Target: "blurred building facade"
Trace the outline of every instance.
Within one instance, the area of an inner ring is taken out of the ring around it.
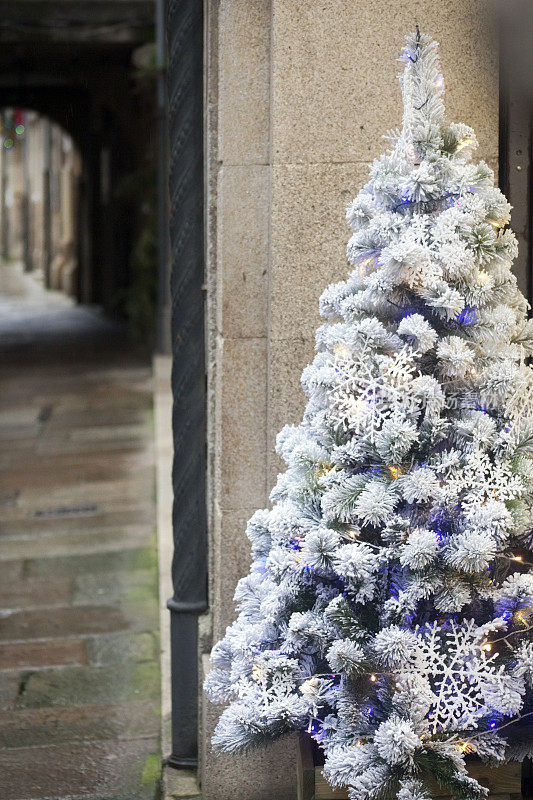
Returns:
[[[2,114],[2,145],[0,149],[0,179],[2,187],[2,201],[0,208],[1,253],[4,260],[17,260],[22,262],[25,270],[40,272],[45,287],[60,290],[73,297],[78,294],[78,263],[79,185],[82,170],[80,157],[72,138],[59,126],[37,112],[30,110],[6,108]]]

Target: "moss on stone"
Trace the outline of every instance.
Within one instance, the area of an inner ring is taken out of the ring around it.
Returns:
[[[141,778],[142,785],[153,784],[159,781],[161,777],[161,759],[159,754],[153,753],[148,756],[145,760]]]

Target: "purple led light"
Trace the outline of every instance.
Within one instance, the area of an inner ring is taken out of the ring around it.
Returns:
[[[467,325],[471,325],[475,320],[475,309],[469,306],[465,306],[461,312],[456,316],[456,321],[461,324]]]

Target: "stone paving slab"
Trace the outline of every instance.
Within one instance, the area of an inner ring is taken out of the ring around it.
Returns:
[[[4,521],[0,527],[1,535],[6,538],[15,536],[30,538],[33,533],[39,537],[52,536],[63,531],[74,535],[79,531],[122,527],[132,525],[136,527],[141,523],[148,526],[149,532],[153,531],[153,521],[146,510],[147,500],[139,507],[134,502],[112,507],[111,502],[105,510],[99,506],[85,501],[78,502],[75,497],[67,504],[63,502],[55,502],[44,508],[32,509],[24,516],[19,514],[18,510],[14,512],[10,509],[4,509]],[[18,493],[15,499],[17,503],[25,501]],[[49,523],[53,519],[53,526]]]
[[[4,581],[12,581],[22,579],[22,574],[24,566],[24,562],[20,559],[15,560],[10,560],[6,562],[0,561],[0,587]]]
[[[73,582],[71,578],[61,577],[25,580],[18,574],[12,578],[6,576],[0,583],[0,606],[3,610],[18,609],[38,604],[38,599],[46,594],[48,606],[62,605],[68,602],[72,594]],[[22,569],[23,562],[6,562],[20,564]]]
[[[29,747],[88,740],[132,739],[149,737],[156,738],[159,731],[159,703],[148,700],[141,700],[119,705],[87,705],[80,707],[61,708],[49,707],[0,711],[0,748]]]
[[[65,555],[52,559],[37,559],[29,558],[22,561],[18,559],[5,563],[13,566],[6,568],[6,575],[10,569],[22,571],[23,566],[25,576],[30,578],[48,576],[54,577],[58,575],[65,576],[76,576],[82,573],[97,573],[123,571],[127,572],[139,569],[156,569],[156,554],[153,546],[148,547],[135,548],[102,554]],[[0,579],[2,575],[2,566],[0,562]]]
[[[102,605],[89,605],[91,606],[39,608],[7,612],[0,620],[0,642],[12,640],[50,638],[84,634],[101,633],[122,629],[127,624],[120,608]]]
[[[78,796],[94,799],[105,797],[115,800],[152,800],[154,796],[154,778],[157,774],[153,766],[158,760],[158,742],[156,738],[126,741],[88,742],[37,747],[9,748],[0,752],[0,773],[2,777],[3,798],[16,798],[20,800],[37,800],[41,798],[72,798]]]
[[[146,479],[146,474],[139,477],[130,476],[125,480],[112,480],[108,479],[100,482],[84,480],[73,484],[69,492],[69,498],[71,502],[92,501],[96,506],[105,504],[106,508],[121,508],[126,505],[151,498],[151,485]],[[64,498],[64,491],[60,488],[48,487],[39,491],[33,487],[27,492],[20,493],[20,501],[26,504],[28,510],[53,508],[56,503]]]
[[[75,577],[72,587],[71,599],[74,605],[85,605],[97,597],[101,603],[120,603],[121,599],[131,592],[139,602],[142,597],[152,599],[155,586],[155,580],[153,570],[147,569],[133,569],[129,572],[113,571],[97,573],[81,573]],[[138,603],[136,611],[138,614]]]
[[[146,699],[156,701],[159,697],[159,687],[157,686],[158,664],[152,661],[129,664],[123,662],[120,669],[116,664],[105,666],[72,667],[68,669],[54,669],[37,671],[25,674],[23,687],[19,683],[16,704],[16,708],[70,707],[97,704],[107,704],[131,702]]]
[[[38,669],[42,667],[59,666],[80,666],[88,663],[86,642],[81,639],[60,639],[53,641],[47,640],[43,641],[21,641],[5,643],[0,643],[0,663],[2,670],[26,668]]]
[[[51,454],[47,459],[47,470],[39,469],[39,463],[27,464],[27,454],[16,451],[0,453],[0,467],[10,466],[12,471],[5,474],[5,481],[10,480],[12,475],[16,475],[18,470],[23,470],[25,474],[25,486],[35,485],[39,488],[47,483],[56,487],[58,480],[90,480],[94,470],[106,479],[116,478],[117,470],[128,470],[132,475],[138,467],[152,469],[153,456],[150,451],[137,448],[133,452],[130,447],[123,450],[118,448],[110,455],[80,450],[69,453],[60,452],[56,454]]]
[[[21,685],[23,681],[24,675],[22,672],[10,672],[2,671],[0,674],[0,708],[1,710],[13,708],[18,697]]]
[[[160,700],[159,623],[155,529],[151,370],[148,360],[134,352],[119,328],[82,308],[59,307],[37,317],[17,301],[17,330],[0,334],[0,629],[0,800],[158,800],[160,788]]]
[[[115,552],[119,547],[130,548],[145,542],[151,528],[139,526],[130,526],[126,528],[118,528],[90,531],[76,534],[72,533],[66,533],[59,535],[19,539],[0,537],[0,545],[7,558],[23,558],[31,552],[34,557],[44,557],[63,556],[73,552],[81,554]]]
[[[130,662],[152,662],[157,659],[159,652],[159,637],[152,632],[129,633],[121,632],[88,637],[85,641],[88,663],[99,666],[111,664],[120,664],[126,660]]]

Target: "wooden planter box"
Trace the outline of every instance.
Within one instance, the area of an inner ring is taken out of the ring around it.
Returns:
[[[301,733],[299,742],[297,768],[297,800],[347,800],[348,796],[346,789],[333,789],[324,778],[321,765],[317,765],[316,748],[310,737]],[[478,761],[472,761],[468,767],[469,774],[481,783],[489,788],[489,799],[494,800],[522,800],[522,765],[516,761],[496,767],[490,767]],[[435,782],[432,788],[432,797],[442,800],[450,796]]]

